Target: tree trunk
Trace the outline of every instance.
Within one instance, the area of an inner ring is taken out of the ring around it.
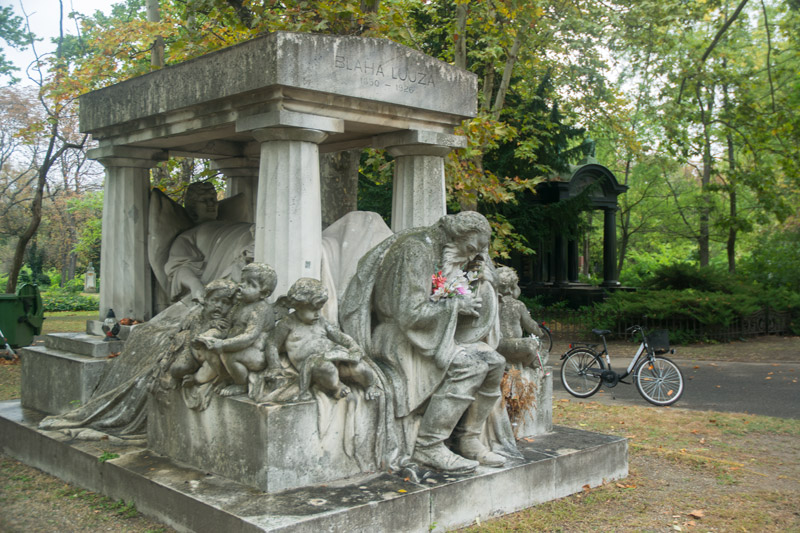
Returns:
[[[735,273],[736,267],[736,255],[735,255],[737,235],[738,231],[737,226],[737,195],[735,185],[735,179],[733,175],[735,170],[734,147],[732,135],[728,133],[727,137],[729,168],[730,175],[729,178],[729,216],[730,222],[728,234],[727,245],[728,270],[731,274]]]
[[[503,109],[505,97],[508,90],[514,66],[515,66],[522,43],[522,38],[523,32],[518,31],[511,49],[508,54],[504,68],[502,79],[496,95],[494,105],[492,110],[495,118],[499,118],[500,113]]]
[[[165,44],[162,36],[158,35],[152,45],[151,60],[151,66],[154,68],[160,68],[164,67]],[[160,22],[159,0],[147,0],[147,20],[150,22]]]
[[[36,233],[41,222],[43,192],[45,186],[47,174],[55,159],[52,155],[55,145],[58,126],[56,123],[51,126],[51,136],[47,151],[42,165],[38,170],[37,183],[34,197],[31,204],[31,219],[26,229],[20,236],[16,246],[8,279],[6,289],[6,293],[15,293],[17,286],[19,274],[24,261],[24,254],[28,244]]]
[[[617,271],[618,275],[621,274],[623,268],[629,240],[630,238],[630,209],[624,210],[620,208],[620,227],[621,233],[620,237],[617,267]],[[629,156],[626,162],[625,172],[623,184],[627,186],[629,180],[631,165],[631,160]]]
[[[320,181],[321,189],[322,225],[324,229],[347,213],[357,209],[359,165],[360,163],[361,149],[320,154]]]
[[[454,36],[455,46],[454,58],[455,66],[462,69],[466,69],[467,48],[466,47],[466,27],[468,15],[468,5],[464,3],[456,5],[456,31]]]
[[[698,250],[700,266],[705,268],[710,262],[710,223],[709,188],[712,172],[712,142],[710,134],[710,123],[714,99],[713,94],[714,90],[713,85],[709,90],[708,110],[706,110],[701,93],[700,83],[696,87],[696,92],[703,128],[703,167],[701,179],[701,203],[699,221]]]

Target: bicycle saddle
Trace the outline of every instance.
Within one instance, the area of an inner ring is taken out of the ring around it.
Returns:
[[[593,333],[599,336],[603,336],[607,334],[611,333],[611,330],[604,329],[604,330],[597,329],[593,329],[592,332]]]

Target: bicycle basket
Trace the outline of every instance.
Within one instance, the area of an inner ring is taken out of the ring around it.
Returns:
[[[655,353],[665,353],[669,351],[669,331],[662,329],[651,331],[647,336],[648,343]]]

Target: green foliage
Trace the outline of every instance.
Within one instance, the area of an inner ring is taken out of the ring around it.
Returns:
[[[643,280],[642,287],[647,289],[662,290],[686,290],[690,289],[707,292],[717,292],[732,293],[736,282],[735,276],[711,267],[701,267],[689,263],[680,262],[661,266],[647,279]]]
[[[782,231],[776,231],[763,237],[749,256],[744,258],[740,263],[740,273],[768,287],[783,287],[800,293],[800,238],[800,223],[796,222]]]
[[[106,462],[106,461],[118,458],[120,455],[116,453],[105,451],[98,457],[98,462]],[[121,499],[120,502],[122,501]]]
[[[100,258],[100,250],[102,227],[103,191],[88,192],[80,196],[73,197],[68,200],[68,211],[83,221],[78,229],[78,239],[75,245],[74,250],[78,257],[80,264],[87,266],[91,261],[98,269]]]
[[[692,255],[691,244],[686,242],[661,242],[653,240],[627,252],[627,259],[619,279],[623,285],[634,287],[641,287],[652,278],[653,273],[672,264],[686,262]]]
[[[378,213],[389,225],[392,211],[392,196],[393,158],[381,150],[368,149],[362,152],[359,167],[358,190],[358,209],[364,211],[372,211]]]
[[[15,15],[12,6],[0,6],[0,38],[12,47],[19,49],[24,49],[33,36],[26,31],[24,22],[22,17]],[[13,75],[19,69],[9,62],[0,48],[0,78],[8,76],[10,84],[20,80]]]
[[[800,311],[800,293],[790,291],[783,289],[769,289],[757,284],[748,285],[738,284],[731,292],[715,292],[699,290],[691,288],[680,290],[642,290],[634,292],[615,292],[604,302],[584,311],[596,317],[596,327],[615,330],[641,321],[643,316],[653,320],[671,320],[692,319],[706,326],[729,326],[734,320],[758,311],[766,307],[778,311],[787,311],[796,317]],[[671,342],[688,342],[695,339],[693,332],[671,329],[670,334]]]
[[[84,295],[72,290],[64,290],[60,288],[56,290],[50,290],[41,294],[43,304],[46,312],[65,311],[99,311],[99,298],[96,296]]]

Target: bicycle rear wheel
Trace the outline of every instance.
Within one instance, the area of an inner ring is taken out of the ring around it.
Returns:
[[[541,338],[542,346],[547,348],[548,353],[552,350],[553,342],[552,338],[552,334],[549,328],[543,324],[540,324],[540,328],[542,331],[543,335]]]
[[[600,373],[605,368],[601,359],[595,352],[585,349],[575,349],[569,352],[562,363],[560,375],[563,386],[571,395],[581,398],[586,398],[591,396],[599,390],[602,384]]]
[[[644,359],[635,372],[634,379],[637,389],[643,398],[654,405],[663,406],[674,404],[682,396],[684,389],[684,379],[678,366],[666,357],[656,356],[651,359]]]

